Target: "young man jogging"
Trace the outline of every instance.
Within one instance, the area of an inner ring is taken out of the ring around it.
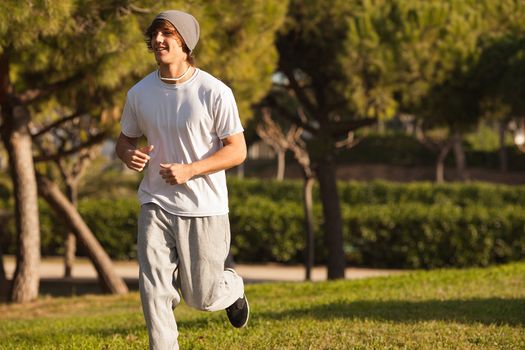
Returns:
[[[170,9],[157,15],[145,33],[147,46],[154,53],[159,69],[148,75],[129,90],[121,121],[121,131],[115,151],[128,168],[139,172],[145,169],[145,174],[138,191],[141,207],[138,225],[138,255],[140,270],[139,282],[142,305],[149,334],[150,349],[166,350],[178,349],[178,334],[173,308],[180,302],[179,289],[187,305],[201,310],[214,311],[226,309],[229,320],[236,327],[245,327],[249,316],[249,307],[244,292],[243,280],[231,269],[223,268],[229,250],[230,236],[225,170],[243,162],[246,156],[246,146],[236,104],[231,89],[209,74],[195,67],[191,53],[199,39],[199,24],[192,15]],[[148,146],[137,148],[138,141],[144,135]]]

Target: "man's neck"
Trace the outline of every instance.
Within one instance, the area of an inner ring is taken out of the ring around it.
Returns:
[[[194,74],[195,68],[191,66],[188,62],[184,61],[183,62],[166,65],[159,65],[159,73],[161,78],[165,83],[174,84],[179,84],[184,82],[191,78],[192,75]]]

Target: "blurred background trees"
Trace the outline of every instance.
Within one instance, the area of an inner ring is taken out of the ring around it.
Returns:
[[[504,37],[516,40],[521,27],[516,21],[524,11],[522,1],[505,1],[497,5],[491,1],[378,1],[291,1],[286,21],[277,38],[276,44],[279,50],[279,64],[273,90],[265,103],[275,109],[279,116],[300,127],[308,133],[305,139],[309,155],[317,176],[323,208],[325,241],[328,252],[328,278],[344,278],[344,253],[343,230],[336,181],[338,145],[357,130],[377,122],[381,123],[403,113],[415,117],[420,142],[437,150],[435,181],[444,182],[445,158],[451,149],[454,153],[459,180],[469,179],[463,145],[463,134],[476,128],[483,115],[481,101],[488,85],[478,67],[480,56],[486,48],[485,41]],[[513,80],[500,82],[508,88],[515,84],[522,86],[506,97],[521,96],[523,83]],[[505,77],[502,73],[492,84]],[[515,60],[521,68],[524,60]],[[509,16],[513,17],[508,23],[503,20]],[[503,70],[511,69],[501,62]],[[306,118],[299,118],[299,109]]]
[[[280,26],[287,2],[258,1],[239,6],[232,1],[197,2],[189,6],[180,1],[166,2],[147,1],[115,3],[65,0],[51,3],[32,3],[4,2],[1,6],[0,44],[1,82],[2,139],[8,154],[15,198],[18,245],[17,264],[12,291],[12,301],[23,302],[35,299],[38,291],[38,273],[40,242],[37,202],[37,190],[33,157],[32,137],[38,138],[37,159],[57,161],[69,157],[83,158],[81,151],[104,140],[100,135],[110,135],[120,114],[120,108],[127,89],[156,66],[154,60],[147,51],[142,32],[155,14],[166,8],[188,9],[201,19],[203,36],[202,53],[197,54],[203,65],[232,85],[242,98],[240,106],[244,118],[249,115],[248,106],[264,94],[271,81],[271,74],[276,55],[273,45],[273,32]],[[126,292],[125,285],[112,272],[110,261],[102,250],[88,244],[87,249],[106,288],[114,292]],[[40,192],[62,215],[67,215],[71,226],[83,224],[73,219],[66,213],[76,213],[64,201],[51,195],[61,195],[44,176],[53,178],[49,166],[38,171]],[[69,126],[79,130],[67,135],[63,126],[86,115],[99,123],[89,128],[78,122]],[[88,231],[77,228],[76,233],[85,232],[83,243],[94,242]],[[67,181],[65,168],[58,166]],[[243,10],[243,16],[236,16],[238,10]],[[67,136],[65,140],[60,138],[61,134]]]
[[[102,284],[112,292],[125,292],[124,284],[112,273],[111,262],[102,247],[97,248],[95,237],[75,208],[77,193],[97,197],[106,185],[105,196],[135,195],[130,189],[119,192],[123,182],[134,188],[139,180],[97,156],[105,152],[116,135],[123,100],[128,89],[156,66],[146,48],[142,32],[155,14],[166,8],[186,9],[200,19],[202,38],[196,50],[197,65],[225,81],[234,91],[250,145],[257,139],[255,129],[263,130],[264,116],[271,116],[277,139],[259,131],[262,138],[282,146],[280,164],[284,164],[284,149],[293,150],[310,185],[314,175],[319,186],[318,198],[322,205],[321,221],[329,278],[343,278],[347,256],[354,245],[345,238],[348,229],[343,218],[348,216],[337,183],[340,166],[358,160],[392,162],[403,157],[415,159],[434,168],[434,181],[447,181],[448,155],[453,153],[458,180],[470,180],[468,137],[488,141],[483,132],[496,135],[500,170],[519,167],[513,148],[509,148],[509,133],[522,130],[525,105],[525,2],[521,0],[457,0],[435,1],[402,0],[264,1],[239,2],[231,0],[193,1],[100,1],[63,0],[51,2],[5,1],[0,4],[0,91],[2,152],[9,160],[10,179],[0,213],[7,223],[12,212],[17,232],[17,266],[12,285],[11,299],[22,303],[37,296],[40,245],[37,179],[40,193],[66,221],[97,268]],[[71,270],[75,241],[70,237],[66,255]],[[407,131],[403,136],[389,131],[390,125],[401,125]],[[430,150],[410,153],[419,142]],[[247,173],[261,176],[259,168]]]

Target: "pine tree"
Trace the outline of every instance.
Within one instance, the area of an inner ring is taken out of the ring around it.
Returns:
[[[71,13],[72,3],[67,1],[56,3],[40,3],[34,4],[27,2],[21,4],[13,0],[0,4],[0,103],[2,116],[1,135],[8,154],[16,206],[16,223],[19,239],[17,257],[17,264],[12,287],[12,299],[16,302],[27,302],[37,297],[39,284],[38,267],[40,259],[40,242],[36,182],[33,165],[31,142],[28,126],[30,115],[28,104],[37,97],[38,93],[21,82],[19,75],[15,74],[17,68],[22,66],[21,62],[29,52],[28,48],[37,44],[41,38],[55,35],[62,30],[61,24]]]
[[[395,103],[390,93],[390,70],[382,68],[381,53],[366,49],[367,39],[356,37],[358,29],[368,30],[371,22],[366,17],[375,1],[327,1],[290,1],[287,19],[277,41],[279,53],[279,79],[276,79],[274,93],[289,95],[296,103],[280,103],[289,99],[270,96],[268,102],[276,111],[308,132],[310,136],[305,140],[312,166],[320,186],[320,195],[323,207],[325,242],[328,253],[328,279],[344,278],[345,268],[345,257],[343,237],[343,226],[336,179],[338,145],[350,143],[345,141],[355,130],[375,123],[380,118],[389,118],[395,110]],[[352,40],[356,38],[360,42],[357,47]],[[299,110],[304,119],[298,116]]]
[[[64,0],[51,2],[24,2],[8,1],[0,4],[0,100],[2,118],[1,133],[2,139],[10,157],[10,167],[14,184],[19,251],[12,295],[13,301],[22,302],[34,299],[38,292],[39,237],[37,199],[37,189],[33,163],[30,124],[37,122],[44,129],[49,125],[59,125],[72,118],[87,114],[103,122],[108,120],[103,116],[118,116],[127,89],[147,73],[155,68],[155,62],[144,42],[143,31],[156,13],[166,9],[183,9],[195,14],[201,23],[202,34],[198,55],[202,67],[211,71],[231,85],[238,99],[242,117],[246,120],[250,115],[250,106],[266,93],[271,81],[270,75],[276,60],[273,37],[284,16],[286,1],[257,1],[239,4],[233,1],[195,1],[190,3],[178,1],[102,2],[83,0]],[[38,178],[42,195],[55,203],[78,232],[86,232],[79,217],[56,188],[43,177]],[[110,123],[103,128],[112,129]],[[71,153],[66,151],[56,157]]]

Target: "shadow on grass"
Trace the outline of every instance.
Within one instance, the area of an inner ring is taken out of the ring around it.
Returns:
[[[40,280],[39,295],[46,295],[62,297],[73,296],[79,296],[89,294],[106,294],[101,287],[99,281],[95,278],[43,278]],[[125,278],[124,280],[130,291],[139,291],[138,278]],[[269,280],[261,279],[244,279],[245,284],[265,283]]]
[[[264,312],[254,315],[254,318],[260,318],[270,320],[283,320],[305,318],[311,318],[321,320],[327,320],[340,318],[355,319],[370,319],[399,322],[440,321],[449,321],[463,323],[504,324],[514,326],[523,326],[525,322],[525,299],[511,299],[489,298],[486,299],[448,300],[406,301],[368,301],[340,302],[317,305],[311,305],[311,307],[299,308],[277,312]]]
[[[272,312],[264,311],[258,312],[256,308],[252,308],[251,322],[277,321],[298,319],[331,320],[337,319],[389,321],[403,323],[408,323],[430,321],[445,321],[468,324],[479,323],[487,325],[525,326],[525,299],[511,299],[489,298],[487,299],[450,300],[431,300],[414,302],[406,301],[369,301],[339,302],[315,305],[308,307]],[[225,316],[223,320],[216,319],[200,318],[189,320],[178,320],[177,322],[180,328],[205,328],[218,322],[224,322],[225,326],[229,324]]]
[[[89,294],[105,294],[98,280],[94,278],[43,278],[40,280],[39,293],[40,295],[63,296],[77,296]],[[124,280],[130,291],[138,291],[138,279],[128,278]]]
[[[117,335],[124,337],[133,337],[129,340],[140,339],[139,337],[144,337],[145,330],[145,326],[141,325],[134,325],[132,326],[89,326],[91,327],[64,329],[60,328],[56,330],[47,330],[41,332],[32,330],[31,331],[13,332],[9,335],[9,343],[7,348],[14,349],[30,345],[32,349],[37,349],[43,347],[49,347],[52,343],[58,348],[58,344],[65,344],[75,336],[86,337],[94,337],[100,340],[106,339],[111,340]],[[66,331],[68,336],[63,336]]]
[[[251,322],[260,327],[268,322],[306,320],[328,321],[338,319],[346,319],[350,321],[369,320],[390,321],[402,324],[429,321],[440,321],[473,324],[524,326],[525,322],[525,299],[512,299],[489,298],[485,299],[449,300],[403,301],[373,301],[337,302],[313,305],[309,307],[291,308],[281,311],[258,311],[256,307],[252,308]],[[25,330],[11,333],[10,340],[13,344],[30,344],[35,347],[49,345],[49,339],[58,339],[62,342],[65,332],[71,336],[77,335],[94,336],[101,339],[111,339],[118,335],[131,342],[140,342],[146,339],[146,329],[144,323],[126,320],[114,322],[100,323],[90,320],[82,327],[70,327],[61,325],[59,329],[42,331],[38,330]],[[215,328],[220,324],[224,324],[225,329],[230,329],[228,321],[225,315],[220,318],[202,317],[178,320],[179,330],[189,329],[200,330]]]

